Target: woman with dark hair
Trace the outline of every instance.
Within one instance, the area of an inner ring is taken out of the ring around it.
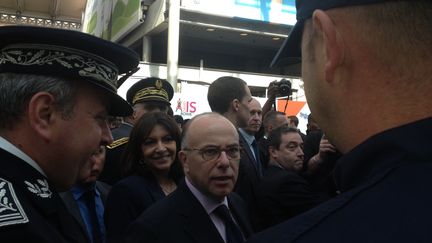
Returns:
[[[176,123],[173,118],[161,112],[149,113],[142,116],[131,132],[129,140],[122,160],[123,168],[123,175],[126,177],[113,186],[107,200],[105,207],[105,223],[107,234],[107,242],[120,242],[124,239],[124,234],[127,228],[141,213],[158,200],[162,199],[176,189],[176,185],[183,176],[182,168],[180,163],[177,159],[177,153],[180,148],[180,132]]]

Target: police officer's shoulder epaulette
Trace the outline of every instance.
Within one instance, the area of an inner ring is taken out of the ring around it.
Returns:
[[[13,188],[12,183],[0,177],[0,227],[11,225],[22,224],[29,222],[29,220],[18,199]]]
[[[108,149],[113,149],[117,147],[127,143],[129,139],[128,137],[124,137],[119,139],[118,139],[114,141],[114,142],[107,146]]]

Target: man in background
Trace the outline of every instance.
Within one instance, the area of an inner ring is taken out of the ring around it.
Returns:
[[[106,150],[105,146],[101,146],[96,152],[95,151],[85,165],[81,168],[77,179],[77,183],[67,192],[59,193],[69,211],[76,220],[79,223],[89,242],[94,243],[105,242],[106,234],[103,217],[104,213],[104,205],[110,189],[108,184],[98,181],[97,180],[104,166],[105,160]]]
[[[247,127],[250,116],[249,106],[252,99],[250,91],[245,81],[234,77],[221,77],[214,81],[209,87],[207,98],[212,111],[222,115],[232,122],[237,129]],[[250,144],[243,135],[239,132],[240,145],[242,150],[239,168],[239,174],[236,185],[235,190],[248,204],[252,203],[254,199],[253,190],[259,182],[262,175],[250,146]]]
[[[301,175],[303,164],[303,141],[296,128],[280,127],[271,131],[270,135],[268,139],[270,159],[268,167],[261,182],[258,186],[256,191],[257,203],[253,220],[257,231],[260,231],[297,215],[313,207],[322,201],[317,193],[313,192],[309,184]]]
[[[239,128],[239,131],[249,146],[249,150],[246,150],[246,152],[252,152],[249,156],[254,158],[255,162],[254,164],[258,173],[259,173],[261,177],[267,161],[263,161],[262,155],[260,150],[259,145],[255,137],[261,127],[262,123],[262,110],[261,105],[258,100],[252,99],[249,104],[250,116],[247,126],[243,128]]]
[[[273,110],[272,110],[268,112],[267,112],[264,118],[263,122],[264,136],[258,141],[261,153],[262,153],[263,160],[263,162],[264,160],[267,164],[269,160],[270,159],[268,151],[268,137],[271,131],[279,127],[287,127],[289,126],[289,122],[284,112],[277,111]]]
[[[306,135],[301,132],[299,128],[298,130],[299,121],[298,117],[294,115],[291,115],[287,117],[289,122],[289,127],[297,129],[303,140],[304,142]]]

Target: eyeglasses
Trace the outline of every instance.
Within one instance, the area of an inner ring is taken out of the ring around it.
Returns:
[[[230,159],[239,159],[240,157],[240,146],[236,145],[238,146],[231,146],[227,148],[223,149],[218,147],[214,147],[194,148],[186,148],[182,150],[189,151],[198,151],[199,155],[200,153],[204,161],[216,160],[219,159],[222,152],[223,151],[225,152],[227,157]]]

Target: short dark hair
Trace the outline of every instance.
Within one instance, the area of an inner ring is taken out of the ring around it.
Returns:
[[[225,76],[217,79],[209,86],[207,97],[210,106],[212,111],[222,114],[228,111],[231,102],[235,99],[241,101],[246,94],[245,87],[247,84],[245,81],[239,78],[229,76]]]
[[[0,105],[0,130],[7,129],[12,129],[17,122],[21,119],[32,96],[37,93],[44,91],[49,93],[55,97],[58,111],[61,111],[64,119],[68,119],[72,117],[74,108],[76,101],[76,97],[78,90],[77,82],[64,78],[30,74],[6,73],[0,73]]]
[[[176,122],[176,123],[181,124],[183,124],[184,119],[183,118],[181,115],[174,115],[173,117]]]
[[[141,147],[142,141],[148,137],[152,130],[157,125],[162,125],[173,138],[176,142],[177,148],[176,155],[180,147],[180,132],[175,120],[164,112],[153,112],[144,114],[138,121],[131,132],[122,160],[123,168],[123,175],[127,176],[135,174],[146,176],[152,171],[145,165],[139,163],[142,157],[142,152]],[[176,156],[176,158],[170,169],[169,176],[177,182],[183,175],[181,165]]]
[[[271,147],[279,149],[281,142],[281,138],[283,134],[290,133],[295,133],[299,134],[298,130],[294,128],[288,127],[283,127],[283,126],[272,130],[268,138],[268,146]]]
[[[264,115],[263,124],[266,129],[270,123],[271,124],[274,125],[275,123],[276,118],[278,115],[282,115],[285,116],[285,113],[283,112],[272,110],[268,112],[267,112],[265,116]]]
[[[292,115],[287,117],[289,118],[287,119],[290,119],[290,122],[294,122],[295,126],[297,127],[299,123],[299,118],[298,120],[297,116]]]

